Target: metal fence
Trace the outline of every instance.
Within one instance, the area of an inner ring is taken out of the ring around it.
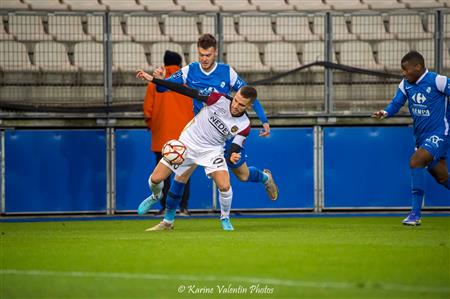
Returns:
[[[3,14],[0,29],[0,103],[4,110],[13,104],[46,109],[51,112],[51,107],[71,107],[75,113],[87,107],[128,105],[122,111],[139,110],[145,93],[145,86],[133,77],[137,69],[151,70],[161,65],[164,51],[168,49],[182,54],[184,64],[197,60],[196,42],[201,33],[213,33],[219,40],[220,60],[229,64],[248,82],[272,77],[315,61],[327,61],[385,73],[400,74],[400,59],[407,51],[414,49],[424,54],[428,68],[448,75],[450,70],[450,12],[432,10],[428,12],[386,13],[317,13],[313,14],[295,13],[244,13],[238,14],[216,13],[205,14],[185,13],[162,14],[158,13],[13,13]],[[400,79],[370,74],[362,74],[314,66],[258,86],[260,98],[269,116],[331,114],[364,114],[383,107],[393,95]]]

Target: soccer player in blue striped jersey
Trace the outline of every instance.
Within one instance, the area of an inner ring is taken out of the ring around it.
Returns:
[[[373,117],[381,119],[395,115],[408,99],[408,107],[413,120],[413,126],[416,145],[416,150],[410,159],[409,165],[411,170],[412,182],[412,211],[403,221],[403,225],[421,225],[421,211],[424,195],[424,173],[425,167],[438,183],[450,190],[450,182],[447,164],[446,165],[447,153],[450,146],[449,130],[450,116],[450,80],[446,77],[427,70],[425,66],[424,58],[419,52],[411,51],[404,56],[401,61],[402,75],[404,76],[391,103],[383,110],[373,113]]]
[[[210,34],[205,34],[199,37],[197,45],[199,60],[198,62],[193,62],[179,70],[166,80],[181,84],[185,84],[190,87],[200,90],[202,95],[206,95],[214,92],[218,92],[224,94],[229,94],[233,91],[237,91],[243,86],[247,85],[245,81],[240,78],[236,71],[226,64],[216,62],[217,52],[217,40]],[[234,164],[229,163],[228,166],[241,182],[256,182],[263,183],[268,194],[272,200],[276,200],[278,196],[278,188],[273,179],[271,172],[267,169],[261,170],[253,166],[248,167],[246,163],[245,149],[241,148],[241,157],[238,163]],[[252,106],[263,126],[260,136],[264,137],[270,135],[270,127],[262,106],[258,100],[255,100]],[[204,103],[197,99],[193,99],[193,107],[195,116],[203,107]],[[164,67],[159,67],[154,71],[153,76],[160,79],[165,79],[165,71]],[[229,156],[232,151],[232,143],[227,141],[226,148],[226,156]],[[158,85],[157,92],[164,92],[166,88]]]

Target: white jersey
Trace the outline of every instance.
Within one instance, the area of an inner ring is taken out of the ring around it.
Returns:
[[[187,147],[191,154],[198,154],[210,152],[223,152],[226,140],[235,138],[237,144],[241,145],[250,132],[250,120],[246,114],[236,117],[231,114],[230,109],[230,100],[223,94],[213,92],[208,98],[206,105],[194,118],[186,127],[181,134],[179,140],[183,142]]]

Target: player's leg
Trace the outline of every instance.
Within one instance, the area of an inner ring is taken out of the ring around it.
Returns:
[[[161,159],[155,168],[152,173],[149,177],[148,181],[152,194],[143,201],[140,204],[138,208],[138,214],[142,215],[148,212],[153,205],[162,197],[162,191],[164,184],[164,180],[168,178],[171,175],[172,171],[169,167],[161,162]]]
[[[424,194],[424,182],[425,168],[433,159],[432,154],[422,147],[419,147],[415,152],[410,159],[411,179],[412,210],[408,216],[403,220],[403,224],[408,225],[420,225],[421,221],[421,210],[423,202]]]
[[[172,180],[170,188],[167,195],[166,206],[164,217],[163,221],[157,225],[146,230],[149,231],[164,230],[173,229],[173,222],[174,224],[176,210],[181,200],[181,198],[184,192],[185,185],[196,168],[197,166],[195,163],[190,165],[184,165],[184,170],[177,173],[174,179]]]
[[[159,214],[164,212],[163,211],[165,210],[166,200],[167,195],[170,185],[170,176],[164,180],[164,183],[162,191],[162,197],[160,198],[160,202],[161,208],[159,212]],[[156,166],[162,158],[162,153],[160,152],[154,152],[156,159]]]
[[[184,189],[183,195],[181,199],[180,206],[180,216],[190,216],[190,214],[188,210],[188,204],[190,193],[190,178],[186,183]]]
[[[217,186],[219,190],[219,198],[221,209],[221,223],[224,230],[230,231],[234,229],[229,219],[233,194],[232,189],[230,183],[230,179],[228,171],[224,170],[219,170],[211,173],[210,174]]]
[[[446,188],[450,190],[450,175],[448,171],[448,166],[446,162],[448,149],[450,148],[450,138],[447,137],[445,142],[442,142],[442,148],[439,154],[438,159],[435,158],[428,166],[428,170],[430,174],[434,177],[437,182],[442,185]]]

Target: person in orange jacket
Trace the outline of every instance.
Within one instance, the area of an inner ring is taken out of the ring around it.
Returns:
[[[143,108],[145,120],[148,128],[152,132],[151,149],[156,157],[156,164],[162,158],[161,151],[164,144],[171,139],[178,139],[181,132],[189,121],[194,118],[192,99],[171,91],[162,93],[156,92],[156,87],[154,83],[149,83],[147,87]],[[178,53],[170,51],[166,51],[164,55],[164,64],[167,71],[166,77],[170,76],[181,68],[182,62],[182,58]],[[180,205],[180,215],[189,216],[188,205],[190,185],[188,180],[186,185]],[[163,214],[166,202],[166,196],[170,186],[170,177],[164,181],[163,196],[160,202],[162,207],[158,214]]]

